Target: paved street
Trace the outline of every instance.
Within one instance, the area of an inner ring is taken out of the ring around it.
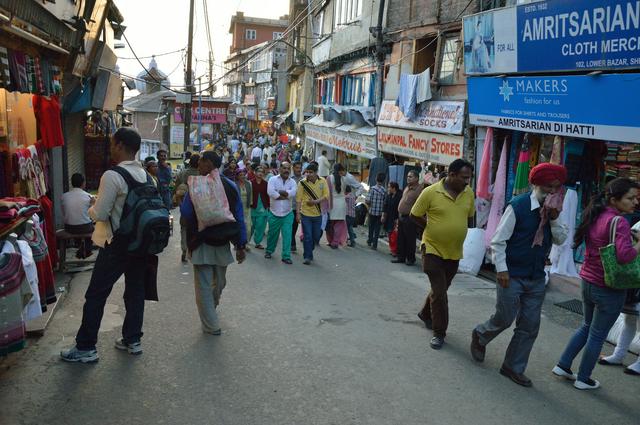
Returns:
[[[391,265],[385,248],[375,253],[361,246],[333,251],[322,245],[315,266],[302,266],[299,253],[290,267],[281,263],[278,256],[266,261],[259,251],[252,250],[245,264],[232,266],[220,309],[223,336],[203,335],[195,309],[191,267],[179,264],[179,238],[174,236],[169,249],[162,256],[160,302],[146,304],[144,354],[137,358],[112,348],[123,318],[122,285],[117,285],[107,307],[98,346],[101,361],[92,365],[62,363],[57,355],[61,348],[71,345],[81,317],[81,305],[90,274],[82,273],[73,280],[70,293],[43,338],[30,341],[30,348],[2,363],[0,401],[3,425],[44,423],[49,424],[391,424],[637,424],[640,413],[638,402],[640,380],[623,374],[621,369],[596,368],[594,376],[603,382],[603,389],[583,394],[566,382],[553,378],[550,371],[569,336],[577,316],[564,314],[548,302],[540,334],[527,372],[534,382],[533,389],[521,388],[497,373],[511,331],[507,331],[488,348],[486,363],[477,366],[468,354],[471,327],[489,317],[494,301],[493,284],[459,274],[450,292],[451,324],[446,346],[439,352],[428,348],[429,334],[415,316],[428,285],[419,267]]]

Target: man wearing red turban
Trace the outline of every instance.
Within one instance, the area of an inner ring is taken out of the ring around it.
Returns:
[[[477,326],[472,332],[471,353],[473,358],[480,362],[484,361],[486,345],[512,324],[518,316],[515,330],[504,359],[500,372],[519,385],[530,387],[533,383],[524,374],[532,348],[538,334],[542,307],[545,295],[545,262],[553,244],[563,244],[567,236],[567,228],[559,222],[558,218],[562,205],[563,192],[562,188],[567,176],[567,171],[563,166],[546,163],[538,165],[531,170],[529,177],[532,188],[530,192],[514,197],[505,210],[491,243],[493,258],[497,273],[497,297],[496,310],[489,320]]]

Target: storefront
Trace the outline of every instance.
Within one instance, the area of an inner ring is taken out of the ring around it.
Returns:
[[[325,121],[320,114],[304,122],[306,142],[315,144],[315,157],[319,156],[322,150],[328,148],[329,158],[346,166],[348,172],[365,177],[369,160],[376,157],[375,139],[376,135],[376,128],[368,125],[356,125],[341,124],[334,121]]]
[[[513,195],[527,191],[525,171],[542,162],[562,163],[568,170],[567,190],[561,218],[569,228],[569,236],[562,246],[554,246],[550,256],[552,273],[575,278],[582,261],[584,248],[572,249],[573,234],[582,211],[593,195],[602,191],[606,182],[616,176],[637,179],[640,175],[640,111],[636,106],[640,90],[640,55],[637,50],[612,48],[613,43],[634,43],[640,38],[640,27],[634,18],[635,8],[627,8],[624,1],[611,1],[619,22],[629,24],[613,26],[606,36],[601,33],[602,26],[588,20],[584,21],[579,31],[568,31],[564,37],[546,37],[556,29],[539,33],[530,31],[541,21],[556,26],[563,16],[597,16],[599,4],[594,0],[581,2],[544,2],[544,8],[533,5],[522,5],[465,17],[465,68],[468,78],[469,119],[476,137],[477,169],[478,180],[499,189],[488,195],[488,187],[477,187],[478,193],[501,203],[509,201]],[[486,211],[478,210],[478,227],[486,226]],[[496,229],[486,228],[487,235]],[[518,168],[524,178],[518,179]]]
[[[406,166],[402,173],[402,177],[398,183],[403,186],[406,174],[411,169],[419,169],[424,172],[428,169],[434,170],[438,167],[443,169],[456,159],[463,158],[464,150],[464,137],[463,137],[465,105],[464,101],[427,101],[418,105],[416,116],[414,120],[407,119],[393,101],[383,101],[381,112],[378,119],[378,128],[377,137],[379,150],[387,155],[390,163]]]

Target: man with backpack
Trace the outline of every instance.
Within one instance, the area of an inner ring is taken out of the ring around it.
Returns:
[[[95,205],[89,209],[89,214],[96,224],[92,239],[95,244],[100,247],[89,285],[85,295],[82,323],[76,337],[76,345],[60,353],[63,360],[70,362],[91,363],[99,360],[96,348],[97,339],[105,304],[115,282],[124,274],[125,278],[124,298],[126,313],[122,329],[122,337],[116,340],[115,348],[137,355],[142,353],[141,339],[145,298],[146,256],[161,252],[168,243],[169,233],[169,214],[153,181],[136,158],[141,142],[140,134],[130,128],[119,128],[113,136],[110,145],[111,159],[119,165],[107,171],[102,176]]]

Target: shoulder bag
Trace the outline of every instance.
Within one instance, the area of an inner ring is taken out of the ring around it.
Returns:
[[[611,220],[610,227],[610,235],[609,244],[604,247],[600,248],[600,255],[604,270],[605,284],[612,289],[625,289],[640,288],[640,254],[634,260],[626,264],[622,264],[618,263],[615,244],[616,238],[616,230],[618,221],[623,218],[616,216]]]

